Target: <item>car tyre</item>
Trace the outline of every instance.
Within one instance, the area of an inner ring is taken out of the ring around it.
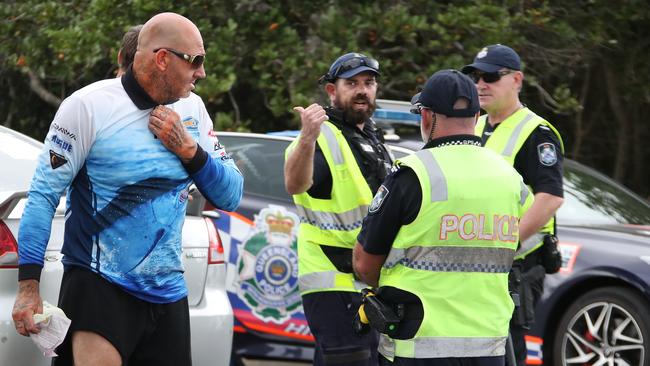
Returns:
[[[587,292],[575,300],[563,315],[555,332],[552,353],[555,366],[578,366],[599,364],[642,366],[650,366],[650,357],[647,347],[650,342],[650,318],[648,301],[631,289],[616,287],[603,287]]]

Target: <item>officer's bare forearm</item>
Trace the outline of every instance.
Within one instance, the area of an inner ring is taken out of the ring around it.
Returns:
[[[535,200],[527,212],[523,216],[520,222],[519,233],[521,243],[539,231],[555,214],[564,201],[563,198],[546,193],[541,192],[536,194],[535,195]]]
[[[313,165],[316,142],[315,140],[306,139],[302,139],[296,144],[295,149],[288,154],[284,167],[285,183],[285,188],[289,194],[299,194],[308,190],[313,183]]]
[[[353,251],[353,267],[356,277],[363,282],[373,287],[377,287],[380,274],[381,267],[385,261],[386,257],[385,255],[376,255],[365,252],[362,245],[357,241]]]

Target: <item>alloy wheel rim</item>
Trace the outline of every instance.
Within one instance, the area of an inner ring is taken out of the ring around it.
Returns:
[[[638,323],[630,313],[619,305],[609,302],[595,302],[580,309],[569,322],[568,331],[564,334],[562,344],[562,361],[564,366],[585,365],[629,366],[640,366],[644,365],[645,351],[643,335]]]

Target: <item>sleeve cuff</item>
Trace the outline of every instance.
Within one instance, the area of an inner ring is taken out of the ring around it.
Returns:
[[[187,172],[191,175],[199,171],[205,164],[208,159],[208,155],[206,151],[202,149],[202,147],[197,144],[197,150],[193,158],[187,163],[183,163],[183,166]]]
[[[532,187],[533,194],[541,193],[545,193],[558,197],[563,198],[564,196],[562,187],[560,186],[549,184],[545,184],[538,186]]]
[[[29,280],[33,279],[39,281],[40,281],[41,272],[43,267],[39,265],[35,264],[25,264],[19,265],[18,272],[18,281]]]

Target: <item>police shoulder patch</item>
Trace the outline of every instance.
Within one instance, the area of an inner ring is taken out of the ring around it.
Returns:
[[[372,214],[376,213],[381,207],[385,199],[389,193],[389,190],[383,185],[381,185],[378,190],[373,199],[369,207],[369,213]]]
[[[555,146],[551,143],[546,142],[541,144],[537,146],[539,160],[542,165],[548,166],[552,166],[556,164],[557,160],[557,154]]]

